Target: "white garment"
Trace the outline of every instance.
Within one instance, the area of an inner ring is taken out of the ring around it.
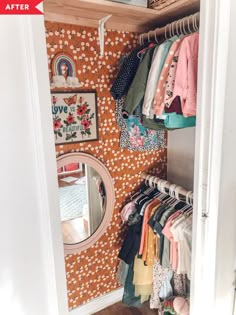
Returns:
[[[159,71],[161,60],[162,60],[165,46],[165,42],[155,49],[153,56],[152,61],[152,62],[148,77],[144,99],[142,113],[148,117],[146,118],[153,118],[153,114],[151,114],[153,101],[154,99],[155,94],[157,85],[161,71]]]
[[[180,274],[187,274],[187,275],[190,280],[191,276],[191,251],[192,229],[192,216],[186,218],[183,214],[173,225],[172,225],[170,229],[173,235],[175,241],[178,242],[178,262],[177,273]]]

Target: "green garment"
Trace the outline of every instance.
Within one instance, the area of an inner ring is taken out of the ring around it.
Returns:
[[[125,101],[124,108],[128,113],[133,114],[134,110],[139,106],[142,106],[145,94],[149,73],[153,60],[153,56],[159,48],[155,47],[149,48],[145,54],[143,60],[140,64],[137,71],[129,90]],[[159,63],[156,71],[157,81],[158,81],[167,56],[170,49],[174,41],[179,38],[175,36],[161,45],[161,53],[159,56]]]
[[[163,118],[165,119],[164,122],[165,127],[170,130],[174,129],[178,129],[183,128],[192,127],[196,126],[196,116],[185,117],[181,115],[175,113],[171,113],[165,114],[165,113],[159,118]]]
[[[135,287],[133,284],[133,279],[134,273],[133,269],[134,263],[133,261],[129,266],[128,273],[125,281],[124,290],[122,301],[122,303],[128,306],[133,306],[138,307],[141,305],[141,301],[140,296],[136,297],[135,294]]]
[[[152,119],[146,118],[146,117],[144,114],[142,117],[142,123],[144,127],[155,130],[163,129],[167,129],[166,128],[164,124],[164,120],[160,122],[156,122]]]
[[[148,48],[143,59],[139,66],[135,76],[129,90],[125,101],[124,108],[128,113],[132,114],[138,105],[140,105],[143,100],[147,82],[149,71],[151,66],[152,58],[154,51],[156,47]]]
[[[156,79],[155,83],[156,87],[160,78],[161,73],[167,57],[170,49],[172,45],[179,37],[175,36],[167,40],[163,43],[160,46],[159,52],[160,52],[159,56],[156,57],[159,59],[155,60],[153,61],[158,63],[155,73],[156,73]],[[153,98],[155,95],[154,93]]]
[[[171,113],[165,114],[165,113],[159,118],[162,119],[163,117],[163,120],[158,122],[152,119],[149,119],[145,117],[147,116],[142,116],[143,126],[150,129],[156,130],[161,129],[172,130],[185,128],[190,127],[194,127],[196,124],[196,117],[194,116],[188,117],[184,117],[175,113]]]

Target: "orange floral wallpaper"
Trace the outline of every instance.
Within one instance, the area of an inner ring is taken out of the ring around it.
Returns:
[[[76,62],[77,76],[83,85],[80,89],[96,89],[98,97],[98,114],[99,136],[98,141],[61,145],[56,146],[57,156],[69,152],[82,151],[92,154],[105,164],[114,180],[115,194],[116,201],[112,219],[110,225],[102,237],[89,249],[79,254],[66,256],[65,260],[67,281],[69,309],[72,309],[97,297],[117,289],[119,285],[116,280],[117,256],[121,243],[124,229],[122,225],[119,213],[128,198],[141,182],[139,172],[151,170],[155,174],[163,178],[166,176],[166,149],[146,152],[136,152],[119,148],[119,137],[120,131],[115,118],[115,103],[109,92],[112,83],[117,73],[119,60],[122,55],[132,50],[138,44],[136,34],[114,31],[105,31],[105,54],[102,58],[99,54],[98,34],[97,29],[71,25],[46,22],[46,36],[48,56],[49,72],[52,59],[57,52],[64,52],[70,54]]]

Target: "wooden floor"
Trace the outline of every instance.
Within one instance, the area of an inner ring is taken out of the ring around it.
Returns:
[[[81,217],[83,218],[78,218],[61,222],[62,233],[63,235],[63,242],[66,244],[74,244],[83,241],[89,237],[88,227],[88,223],[85,218]]]
[[[158,315],[158,311],[156,310],[150,310],[149,305],[149,303],[146,303],[142,304],[142,306],[138,308],[136,307],[129,307],[125,306],[121,303],[117,303],[105,309],[93,314],[94,315]]]

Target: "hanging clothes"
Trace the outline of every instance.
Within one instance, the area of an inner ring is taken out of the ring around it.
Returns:
[[[174,89],[173,94],[173,98],[179,96],[181,100],[181,104],[184,117],[196,116],[197,87],[197,79],[198,59],[199,33],[195,33],[184,38],[181,44],[180,48],[177,68],[176,72]]]
[[[127,95],[124,106],[125,111],[131,114],[135,111],[136,108],[142,105],[144,95],[149,72],[151,66],[152,58],[154,52],[156,48],[152,46],[152,48],[147,49],[142,61],[139,66],[135,76],[128,92]]]
[[[135,287],[133,284],[134,272],[133,267],[134,263],[132,262],[129,266],[126,279],[125,281],[123,298],[122,299],[122,303],[128,306],[134,306],[139,307],[141,304],[140,296],[135,296]]]
[[[143,151],[156,150],[160,148],[166,148],[166,143],[164,130],[160,130],[156,131],[145,126],[144,125],[139,116],[130,116],[126,119],[123,118],[122,112],[124,105],[124,97],[116,101],[116,120],[121,130],[120,137],[120,147],[135,151]]]
[[[159,295],[161,290],[161,288],[165,280],[169,281],[169,277],[166,277],[170,271],[170,269],[166,268],[164,269],[156,259],[153,268],[153,292],[150,299],[150,308],[153,309],[157,309],[162,312],[162,301]],[[186,294],[186,284],[185,277],[182,275],[178,275],[174,272],[172,282],[173,280],[174,293],[172,294],[180,296],[185,296]]]
[[[135,287],[135,296],[140,296],[141,302],[142,303],[149,300],[150,295],[152,294],[153,274],[153,270],[152,266],[146,266],[144,265],[142,260],[136,257],[135,256],[134,265],[134,274],[133,283]]]
[[[166,128],[170,130],[173,129],[179,129],[183,128],[194,127],[196,124],[196,116],[193,116],[185,117],[181,115],[176,114],[175,112],[171,113],[168,113],[164,112],[160,117],[164,119],[164,124]]]
[[[143,48],[144,47],[139,47],[135,49],[128,55],[128,56],[124,58],[123,62],[116,78],[110,90],[111,94],[115,100],[119,99],[126,95],[134,78],[140,63],[140,58],[138,54]]]
[[[165,94],[165,90],[169,72],[170,72],[170,68],[173,61],[173,59],[177,51],[179,51],[181,44],[184,39],[185,38],[179,38],[175,40],[171,46],[167,56],[163,67],[161,73],[160,78],[156,87],[153,105],[155,110],[154,111],[157,116],[161,115],[164,108]]]
[[[156,87],[161,74],[162,69],[164,65],[166,58],[166,57],[173,42],[179,38],[175,37],[171,39],[170,39],[163,43],[158,47],[156,49],[154,56],[152,60],[151,68],[149,72],[146,91],[145,92],[143,107],[142,111],[144,115],[148,118],[153,118],[152,106],[155,95]]]
[[[132,284],[134,287],[132,292],[135,296],[140,298],[141,303],[148,300],[150,296],[150,307],[162,310],[164,301],[171,299],[175,296],[188,296],[189,292],[189,286],[188,279],[190,279],[191,269],[191,248],[192,226],[192,208],[181,201],[177,201],[165,194],[161,193],[155,188],[148,188],[145,185],[141,187],[140,191],[132,196],[132,201],[123,207],[121,214],[122,219],[128,227],[127,233],[118,256],[124,262],[123,269],[119,277],[124,284],[124,278],[127,273],[127,264],[134,267]]]

